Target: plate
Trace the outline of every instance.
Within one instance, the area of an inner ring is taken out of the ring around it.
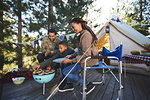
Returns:
[[[61,61],[68,59],[66,58],[59,58],[52,61],[58,63],[63,62]]]

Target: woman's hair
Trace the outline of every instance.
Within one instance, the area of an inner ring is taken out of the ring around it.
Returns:
[[[73,17],[70,23],[81,23],[82,27],[82,29],[88,30],[91,34],[93,38],[93,42],[98,40],[96,36],[92,30],[88,25],[87,27],[87,21],[86,21],[81,18],[75,17],[74,19]]]

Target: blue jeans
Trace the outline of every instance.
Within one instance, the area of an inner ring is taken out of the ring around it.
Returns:
[[[81,68],[80,64],[77,64],[75,67],[67,77],[67,79],[66,77],[67,83],[71,83],[71,80],[74,80],[82,84],[83,84],[83,78],[79,76],[76,72],[80,72],[82,68]],[[63,69],[63,73],[62,71],[63,75],[65,75],[66,76],[70,70],[74,67],[75,63],[72,64]],[[86,79],[86,84],[87,86],[88,82]]]
[[[71,63],[67,63],[67,64],[60,63],[61,71],[62,76],[65,77],[65,75],[63,73],[63,69],[70,65],[71,65]],[[68,78],[64,79],[67,81],[67,79],[70,84],[71,82],[72,81]]]

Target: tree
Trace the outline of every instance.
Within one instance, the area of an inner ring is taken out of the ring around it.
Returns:
[[[1,4],[2,2],[1,12],[6,12],[2,14],[1,13],[1,17],[3,21],[2,20],[2,24],[1,24],[3,29],[1,29],[1,37],[0,41],[2,41],[0,48],[2,48],[2,53],[0,53],[5,55],[3,55],[4,61],[3,60],[0,62],[4,62],[0,64],[4,65],[5,64],[16,63],[18,60],[18,64],[20,68],[22,65],[22,49],[21,45],[18,45],[18,49],[17,49],[19,58],[17,60],[16,48],[13,44],[17,42],[16,39],[17,35],[17,31],[18,29],[19,37],[18,35],[19,39],[18,37],[18,43],[21,43],[22,39],[21,35],[22,31],[21,32],[22,28],[22,27],[21,23],[23,22],[21,18],[21,12],[26,10],[25,9],[27,8],[26,3],[21,3],[21,0],[7,0],[4,1],[2,0]],[[17,16],[19,16],[18,19],[19,19],[17,24]],[[17,26],[18,24],[18,28]]]
[[[17,6],[18,10],[17,14],[18,20],[18,43],[22,43],[22,18],[21,15],[22,17],[21,11],[22,13],[21,8],[22,10],[21,1],[22,0],[17,0]],[[19,68],[22,67],[22,47],[20,44],[18,47],[18,66]]]
[[[13,51],[11,43],[13,42],[12,39],[14,34],[16,34],[12,29],[12,27],[14,23],[14,21],[10,20],[11,16],[9,13],[12,11],[8,10],[11,8],[11,2],[9,1],[5,1],[1,0],[0,3],[1,7],[0,8],[0,59],[1,61],[0,68],[2,71],[4,64],[5,64],[11,61],[14,61],[14,57],[12,56],[7,56],[11,53],[10,52],[12,53]],[[5,55],[6,54],[8,55]]]
[[[150,25],[148,25],[150,21],[150,17],[149,19],[150,13],[149,14],[150,10],[150,4],[149,0],[139,0],[128,2],[128,0],[124,0],[128,5],[121,7],[121,9],[125,11],[125,14],[121,14],[123,15],[123,18],[121,19],[126,20],[126,22],[130,24],[133,28],[140,32],[144,35],[146,35],[150,34],[148,31],[149,30],[148,28]]]
[[[30,41],[32,39],[27,36],[28,35],[32,32],[38,32],[39,36],[43,35],[43,30],[47,30],[50,26],[60,32],[64,32],[67,34],[72,33],[69,23],[72,17],[83,17],[87,12],[88,11],[87,6],[91,4],[94,1],[92,0],[42,0],[28,0],[30,1],[22,0],[1,0],[0,3],[1,7],[0,8],[0,36],[0,41],[3,43],[0,43],[0,55],[1,63],[0,68],[1,66],[1,69],[4,64],[9,64],[11,63],[18,64],[19,67],[21,67],[23,63],[21,59],[26,55],[31,55],[36,53],[32,52],[25,51],[28,50],[20,45],[16,45],[18,46],[18,48],[14,46],[14,43],[22,43],[22,41],[26,40]],[[17,55],[19,56],[17,58],[16,54]],[[18,50],[18,52],[15,51]]]
[[[150,10],[150,4],[149,0],[136,0],[132,1],[126,0],[118,0],[118,4],[116,8],[113,8],[114,13],[113,11],[113,13],[117,14],[120,18],[121,17],[122,20],[126,22],[135,29],[140,32],[144,35],[149,35],[150,33],[148,30],[149,30],[148,27],[150,27],[149,23],[150,21],[150,17],[149,19],[150,13],[149,14]]]
[[[1,60],[0,66],[0,70],[2,70],[4,63],[4,57],[3,46],[1,42],[4,41],[3,30],[4,29],[3,22],[3,0],[0,0],[0,6],[1,4],[0,11],[0,62]]]
[[[150,23],[150,17],[149,19],[150,13],[149,14],[150,10],[150,4],[149,0],[138,0],[140,1],[136,1],[132,3],[132,4],[134,8],[133,7],[133,12],[129,13],[128,16],[132,18],[132,20],[139,24],[140,25],[133,25],[134,28],[140,32],[145,35],[149,35],[150,33],[148,33],[148,29],[149,30],[147,26],[147,24],[150,24],[149,21]]]
[[[54,1],[53,0],[49,0],[49,5],[48,18],[48,23],[49,21],[48,25],[48,29],[51,29],[53,26],[53,19],[52,21],[53,13],[53,3]]]
[[[71,28],[69,24],[70,20],[74,17],[83,17],[88,11],[88,7],[91,3],[92,4],[93,1],[91,0],[69,0],[66,2],[58,0],[55,0],[54,4],[55,6],[56,12],[55,10],[56,15],[56,19],[57,21],[55,25],[53,26],[56,27],[59,31],[63,32],[63,31],[67,34],[73,33],[72,32]]]
[[[32,20],[29,24],[29,31],[32,32],[38,32],[40,36],[41,34],[42,36],[42,29],[47,30],[47,27],[51,25],[49,24],[53,25],[51,27],[56,29],[57,31],[61,32],[65,32],[67,34],[72,33],[71,29],[69,25],[69,23],[73,16],[74,17],[82,17],[87,13],[88,9],[88,5],[89,5],[94,1],[92,0],[59,0],[44,0],[42,1],[37,1],[36,3],[32,4],[32,13],[33,15],[31,19],[35,19],[36,20]],[[35,6],[37,7],[34,7]]]

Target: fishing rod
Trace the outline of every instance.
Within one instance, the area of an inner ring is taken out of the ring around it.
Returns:
[[[94,40],[93,42],[89,47],[84,53],[81,57],[72,68],[68,73],[58,85],[54,90],[48,97],[46,100],[49,100],[55,92],[57,89],[67,77],[76,66],[81,60],[87,52],[91,47],[93,44],[94,43],[96,42]]]

